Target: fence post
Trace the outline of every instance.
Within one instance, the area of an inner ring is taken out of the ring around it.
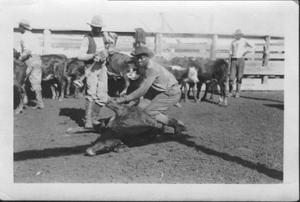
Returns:
[[[218,37],[218,35],[217,34],[213,34],[212,37],[212,42],[211,46],[210,55],[211,59],[215,59],[216,57],[216,48]]]
[[[49,29],[45,29],[43,32],[43,49],[42,53],[45,54],[49,54],[51,49],[51,31]]]
[[[156,33],[155,36],[155,45],[154,50],[155,48],[155,54],[158,55],[162,55],[162,37],[163,39],[162,33]]]
[[[265,43],[263,47],[263,61],[262,66],[268,66],[269,59],[270,55],[270,38],[271,38],[270,36],[266,36],[265,39]]]
[[[269,59],[270,53],[269,48],[270,50],[270,36],[266,36],[265,38],[265,42],[263,50],[263,62],[262,66],[268,66]],[[268,81],[268,76],[266,75],[265,74],[262,78],[262,84],[266,84]]]
[[[268,78],[270,78],[266,75],[263,75],[262,78],[262,82],[260,83],[265,84],[269,83],[268,82]]]

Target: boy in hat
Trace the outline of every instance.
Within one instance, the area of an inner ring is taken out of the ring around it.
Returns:
[[[115,34],[102,32],[103,22],[101,16],[97,15],[92,18],[91,23],[87,23],[91,26],[91,32],[84,36],[83,40],[80,47],[80,52],[77,58],[84,61],[86,66],[85,75],[79,80],[73,82],[77,83],[81,83],[84,78],[86,78],[87,89],[85,109],[85,128],[92,128],[94,119],[98,116],[101,107],[103,107],[108,100],[108,88],[107,84],[108,80],[107,75],[107,68],[105,63],[108,55],[113,50],[117,37]]]
[[[131,101],[144,96],[140,101],[139,107],[145,110],[151,117],[157,121],[157,127],[163,129],[164,126],[169,126],[173,128],[176,135],[181,133],[186,130],[186,129],[183,123],[173,118],[169,118],[169,117],[163,113],[168,110],[169,107],[175,104],[179,101],[181,94],[180,88],[178,83],[174,76],[165,68],[159,64],[154,62],[150,58],[154,56],[153,52],[146,47],[140,46],[135,49],[134,53],[132,53],[136,61],[136,64],[138,68],[138,74],[142,77],[142,82],[139,87],[139,88],[134,91],[128,95],[117,99],[118,103],[130,102]]]
[[[236,80],[236,90],[235,97],[238,98],[241,87],[242,79],[244,71],[245,62],[244,58],[247,53],[252,52],[248,49],[250,48],[252,49],[253,47],[247,40],[243,38],[243,34],[241,30],[239,28],[234,34],[234,39],[231,44],[230,51],[230,59],[231,63],[230,67],[229,88],[229,92],[228,96],[231,97],[232,95],[233,85],[235,78]]]
[[[42,75],[42,71],[41,66],[42,64],[40,56],[41,48],[40,48],[38,39],[31,33],[32,29],[29,22],[27,20],[23,20],[19,22],[19,29],[21,33],[20,39],[18,42],[18,47],[15,48],[20,51],[20,55],[19,59],[23,60],[27,66],[26,74],[31,84],[32,88],[35,93],[37,102],[37,105],[33,108],[37,109],[40,109],[44,108],[44,104],[42,98],[42,90],[41,85]]]

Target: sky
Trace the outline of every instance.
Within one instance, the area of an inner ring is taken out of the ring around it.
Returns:
[[[87,24],[95,14],[100,14],[103,18],[106,27],[104,29],[111,31],[134,31],[134,28],[141,27],[150,32],[169,32],[192,33],[218,33],[231,34],[237,29],[241,29],[245,34],[270,35],[284,36],[284,32],[287,25],[286,20],[291,10],[295,3],[286,1],[172,1],[121,1],[117,0],[111,1],[86,0],[0,0],[5,7],[11,10],[14,26],[16,26],[19,20],[24,19],[29,20],[33,28],[71,29],[80,30],[90,30]]]

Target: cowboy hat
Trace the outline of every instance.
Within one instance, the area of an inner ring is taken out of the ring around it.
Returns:
[[[21,20],[19,23],[19,27],[23,27],[23,28],[28,30],[32,30],[32,29],[29,22],[26,20]]]
[[[244,35],[240,29],[237,29],[234,34],[234,36],[243,36]]]
[[[90,26],[97,27],[104,27],[102,17],[100,15],[96,15],[95,17],[94,15],[91,21],[91,23],[86,23],[89,24]]]
[[[154,53],[146,47],[142,46],[138,47],[137,47],[133,53],[130,54],[134,56],[136,56],[134,57],[141,55],[145,55],[151,58],[152,57],[154,56]]]

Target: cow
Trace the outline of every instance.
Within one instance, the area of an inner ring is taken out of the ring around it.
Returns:
[[[21,113],[24,107],[24,103],[26,102],[26,95],[24,87],[25,83],[27,66],[23,61],[16,59],[17,57],[16,58],[15,56],[13,66],[14,64],[14,105],[15,113],[17,114]]]
[[[199,58],[195,58],[190,60],[190,64],[195,67],[198,71],[198,78],[199,82],[197,84],[197,99],[198,97],[199,101],[203,101],[206,100],[207,93],[209,88],[211,84],[217,84],[220,88],[219,104],[222,105],[227,106],[226,87],[226,82],[227,84],[229,66],[225,59],[215,59],[217,60]],[[203,83],[206,83],[206,89],[202,98],[200,99],[199,97],[201,89]]]
[[[85,69],[85,64],[83,61],[79,60],[76,58],[71,58],[69,59],[68,60],[66,69],[66,73],[65,75],[67,83],[66,88],[66,95],[69,96],[70,96],[71,85],[73,81],[77,80],[78,79],[82,76],[84,75]],[[79,87],[74,86],[74,97],[78,99]]]
[[[109,77],[113,78],[115,80],[122,78],[125,82],[125,85],[119,94],[121,95],[121,96],[126,94],[130,84],[130,79],[133,80],[137,78],[137,75],[133,75],[135,71],[136,67],[134,63],[133,58],[125,54],[117,52],[114,52],[108,56],[106,66],[107,66],[107,70]],[[131,78],[127,77],[131,74]]]
[[[14,59],[19,59],[20,55],[20,53],[15,49],[13,49],[13,55]]]
[[[187,95],[188,97],[188,85],[191,85],[193,88],[193,97],[195,102],[197,102],[196,95],[196,85],[198,82],[198,72],[196,68],[190,63],[190,58],[186,57],[181,58],[179,57],[175,57],[171,59],[169,63],[171,65],[166,66],[166,67],[175,77],[178,81],[181,86],[182,90],[183,88],[184,102],[188,101]],[[167,63],[165,62],[164,66]]]
[[[117,96],[124,95],[127,93],[130,84],[130,80],[135,80],[139,77],[136,73],[136,68],[137,68],[134,63],[133,58],[125,54],[117,52],[112,52],[114,53],[110,53],[106,59],[106,63],[108,78],[108,94],[113,97]],[[79,79],[74,81],[73,83],[76,89],[77,88],[81,87],[84,85],[82,81],[83,81],[84,76],[81,76]]]
[[[41,55],[42,65],[42,81],[45,82],[51,82],[52,99],[59,98],[61,101],[64,97],[64,93],[66,84],[66,80],[65,73],[68,60],[66,56],[62,54],[51,54],[47,55]]]

